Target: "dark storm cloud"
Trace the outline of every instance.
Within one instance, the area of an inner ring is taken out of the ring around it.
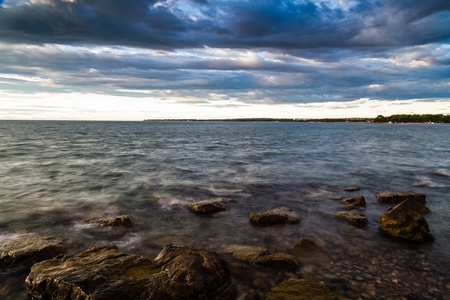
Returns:
[[[138,0],[134,1],[116,0],[79,0],[75,1],[47,0],[42,2],[6,1],[8,7],[0,11],[0,31],[3,40],[14,42],[57,43],[95,43],[171,49],[208,46],[213,47],[258,47],[287,49],[332,47],[392,46],[424,44],[448,39],[450,34],[447,18],[439,15],[449,9],[448,0],[414,1],[359,1],[357,5],[347,9],[322,2],[269,0],[239,1],[194,0],[176,1]]]

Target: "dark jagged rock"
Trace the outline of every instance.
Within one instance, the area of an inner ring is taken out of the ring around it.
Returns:
[[[354,197],[348,198],[341,200],[341,203],[345,205],[342,206],[342,208],[350,210],[355,208],[358,207],[365,207],[366,205],[366,204],[364,196],[359,195]]]
[[[368,224],[368,220],[366,216],[363,213],[355,211],[351,211],[353,212],[339,212],[335,213],[335,216],[339,218],[345,219],[345,220],[353,225],[361,226],[364,225]]]
[[[91,247],[86,251],[73,255],[63,255],[34,265],[26,280],[27,291],[33,299],[94,299],[98,300],[108,299],[112,300],[127,299],[231,299],[235,297],[235,288],[232,284],[229,272],[225,261],[216,253],[197,248],[178,248],[174,247],[167,249],[154,262],[138,255],[128,255],[117,250],[114,245],[101,245]]]
[[[4,243],[0,247],[0,269],[9,268],[20,266],[32,266],[34,263],[52,258],[65,251],[65,247],[63,243],[63,239],[53,236],[40,236],[36,234],[26,234]]]
[[[379,221],[381,224],[381,230],[387,234],[402,239],[417,242],[433,241],[434,237],[430,232],[428,224],[422,213],[428,211],[428,210],[421,202],[414,198],[409,198],[398,205],[385,214],[380,216]]]
[[[299,243],[298,243],[293,246],[293,250],[297,252],[310,252],[308,253],[314,252],[318,252],[322,251],[322,248],[317,245],[314,241],[307,239],[301,239]]]
[[[225,252],[230,253],[236,258],[250,263],[253,263],[267,267],[277,268],[284,269],[295,269],[300,265],[296,257],[285,253],[280,253],[268,254],[268,249],[262,248],[263,247],[240,245],[231,245],[225,248]]]
[[[382,203],[398,204],[405,200],[412,199],[423,204],[427,203],[426,202],[426,195],[424,194],[419,193],[401,192],[379,191],[376,196],[378,201]]]
[[[213,199],[200,201],[189,205],[187,207],[194,212],[201,214],[211,214],[226,210],[230,208],[232,206],[236,204],[236,201],[232,199],[226,198],[219,198],[217,199]]]
[[[271,289],[271,290],[266,296],[266,300],[290,300],[294,299],[299,300],[309,300],[313,299],[322,300],[343,300],[345,299],[329,291],[327,287],[319,283],[313,282],[308,281],[304,279],[290,279],[283,282],[279,285]]]
[[[269,225],[273,224],[292,223],[300,223],[300,216],[296,213],[290,209],[285,207],[279,207],[272,210],[264,212],[257,213],[252,213],[250,216],[250,222],[253,224]]]

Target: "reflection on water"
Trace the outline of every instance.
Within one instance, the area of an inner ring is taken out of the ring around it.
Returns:
[[[449,287],[450,225],[447,219],[450,209],[448,200],[450,160],[450,134],[447,126],[408,125],[396,126],[364,124],[197,123],[109,122],[0,122],[0,243],[20,234],[31,232],[63,236],[70,242],[72,254],[84,250],[92,244],[114,243],[123,251],[154,258],[165,244],[204,248],[219,252],[228,262],[242,299],[248,293],[263,296],[270,288],[289,277],[304,278],[324,283],[339,295],[352,299],[444,299]],[[432,213],[425,215],[436,240],[433,244],[413,245],[393,240],[380,233],[378,219],[388,206],[376,202],[375,195],[378,190],[425,192]],[[227,245],[238,244],[266,247],[271,253],[282,252],[292,253],[292,247],[302,238],[309,238],[325,250],[317,255],[295,254],[303,264],[295,273],[273,270],[242,263],[223,252]],[[252,226],[248,220],[250,213],[268,210],[280,206],[289,207],[301,216],[301,223],[268,227]],[[367,216],[370,224],[358,229],[333,216],[340,209],[340,198],[363,194],[368,206],[362,210]],[[229,210],[207,217],[191,213],[185,206],[191,202],[218,197],[232,198],[238,203]],[[89,219],[116,216],[130,213],[134,224],[131,228],[105,228],[85,222]],[[346,192],[338,187],[361,186],[358,192]],[[9,285],[0,289],[0,298],[12,289]],[[16,300],[24,295],[17,291]]]

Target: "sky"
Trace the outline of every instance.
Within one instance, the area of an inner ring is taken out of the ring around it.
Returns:
[[[237,0],[0,0],[0,119],[53,120],[104,120],[266,118],[304,118],[371,117],[396,114],[450,114],[450,2],[444,0]]]

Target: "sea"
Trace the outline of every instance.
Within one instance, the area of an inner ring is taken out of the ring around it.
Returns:
[[[141,255],[153,259],[167,243],[185,247],[201,247],[218,253],[226,258],[239,293],[238,299],[262,298],[272,287],[289,278],[303,278],[325,284],[330,290],[347,299],[450,299],[450,126],[442,124],[293,123],[261,122],[182,122],[0,121],[0,244],[26,233],[61,236],[70,244],[69,254],[80,252],[92,245],[113,243],[123,252]],[[378,219],[390,205],[377,202],[376,193],[381,190],[424,193],[431,212],[424,215],[436,241],[422,244],[407,243],[389,237],[381,232]],[[303,238],[310,239],[322,248],[320,255],[297,255],[301,265],[296,271],[273,270],[237,261],[224,250],[234,244],[265,247],[272,253],[282,252],[293,254],[292,247]],[[300,215],[301,223],[261,227],[250,224],[248,215],[275,208],[280,206],[288,207]],[[342,210],[340,199],[363,194],[367,204],[359,210],[368,217],[368,225],[356,228],[333,214]],[[0,274],[0,299],[26,299],[23,282],[24,272],[4,269]],[[228,210],[211,216],[200,216],[185,208],[189,203],[222,197],[231,198],[237,203]],[[88,220],[118,216],[129,214],[134,222],[131,228],[103,228]],[[359,186],[359,191],[344,191],[350,186]]]

